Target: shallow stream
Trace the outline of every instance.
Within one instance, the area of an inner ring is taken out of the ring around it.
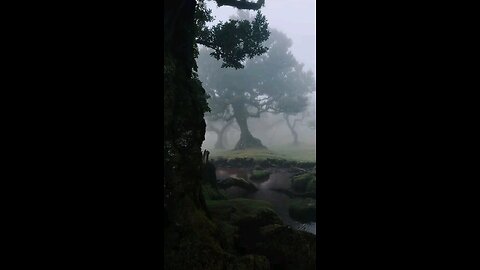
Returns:
[[[301,223],[292,219],[289,214],[288,207],[291,198],[284,194],[270,189],[273,188],[289,189],[291,184],[290,179],[292,175],[287,169],[277,168],[268,169],[271,173],[267,180],[254,180],[250,179],[250,173],[251,169],[245,168],[217,168],[216,173],[218,179],[223,179],[230,176],[243,178],[252,181],[258,189],[257,191],[253,192],[237,187],[231,187],[225,190],[225,195],[229,198],[245,198],[268,201],[273,205],[273,209],[278,213],[284,224],[296,229],[305,231],[316,234],[316,222],[308,223]]]

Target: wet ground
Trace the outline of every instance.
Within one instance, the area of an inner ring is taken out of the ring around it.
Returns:
[[[277,188],[286,189],[290,188],[290,178],[292,174],[287,171],[287,169],[275,168],[268,170],[271,172],[270,177],[266,180],[254,180],[250,179],[250,169],[242,168],[217,168],[216,174],[218,179],[223,179],[229,176],[241,177],[249,180],[256,185],[258,191],[253,192],[237,187],[232,187],[225,190],[225,194],[230,198],[245,198],[268,201],[272,204],[274,209],[278,214],[285,224],[290,226],[296,229],[305,231],[316,234],[316,222],[308,223],[301,223],[292,219],[289,215],[288,209],[288,205],[291,199],[286,195],[276,191],[270,190],[272,188]]]

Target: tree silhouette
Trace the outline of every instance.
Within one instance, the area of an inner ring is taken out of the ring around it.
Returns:
[[[297,114],[305,110],[308,104],[306,95],[315,89],[315,85],[312,72],[303,72],[303,66],[297,62],[289,50],[292,44],[291,40],[284,34],[272,28],[270,38],[263,44],[270,49],[266,54],[245,61],[245,68],[241,70],[227,69],[222,69],[222,64],[215,59],[209,56],[210,50],[206,49],[201,49],[198,60],[199,70],[199,76],[209,96],[209,106],[213,109],[209,117],[216,119],[221,119],[227,122],[235,118],[241,132],[239,140],[234,149],[259,148],[264,148],[262,142],[253,136],[248,127],[248,118],[259,118],[264,112],[283,113],[295,138],[296,134],[294,129],[296,122],[289,124],[289,116]]]

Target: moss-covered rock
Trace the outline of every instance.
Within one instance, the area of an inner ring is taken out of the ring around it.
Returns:
[[[271,270],[269,261],[265,256],[253,255],[244,255],[246,256],[239,257],[235,260],[231,267],[228,268],[228,270],[253,270],[251,269],[258,270]]]
[[[237,225],[243,220],[253,219],[263,226],[271,224],[283,224],[283,223],[277,214],[272,209],[272,205],[266,201],[238,198],[240,199],[234,199],[214,201],[207,201],[207,206],[213,218],[235,225]]]
[[[234,186],[240,187],[250,191],[254,191],[258,190],[256,186],[251,182],[242,178],[236,177],[229,177],[227,178],[222,180],[217,183],[217,186],[224,189]]]
[[[213,220],[220,230],[217,234],[222,239],[226,239],[222,248],[229,253],[223,256],[215,255],[214,259],[222,262],[212,266],[217,267],[223,263],[228,262],[229,264],[226,269],[231,270],[255,269],[296,270],[304,270],[315,269],[315,255],[316,250],[315,235],[293,229],[284,225],[278,216],[271,208],[271,204],[264,201],[245,199],[207,201],[207,206],[212,216]],[[233,259],[227,255],[234,254]],[[196,269],[211,269],[209,268],[192,268]]]
[[[316,259],[316,236],[306,232],[295,230],[287,226],[275,225],[268,225],[260,229],[261,240],[257,243],[253,249],[254,253],[266,256],[270,262],[271,269],[284,270],[306,270],[315,269]]]
[[[291,218],[300,222],[312,222],[316,221],[316,200],[311,198],[297,198],[299,199],[294,199],[290,201],[289,208],[289,214]]]
[[[202,186],[202,190],[205,200],[223,200],[228,198],[222,193],[222,191],[208,183],[209,184],[203,184]]]
[[[289,160],[284,158],[280,158],[264,157],[260,158],[238,157],[232,157],[228,158],[220,156],[215,158],[211,160],[216,166],[223,167],[249,167],[247,168],[255,167],[255,169],[264,169],[274,167],[288,168],[292,168],[297,167],[306,170],[310,170],[316,166],[316,162],[310,162]],[[250,154],[254,156],[256,154]]]
[[[302,193],[294,191],[290,189],[276,188],[270,188],[270,190],[271,190],[282,193],[290,197],[291,198],[311,198],[316,199],[316,193],[310,192],[306,192]]]
[[[304,191],[308,192],[317,194],[316,193],[316,177],[314,174],[314,177],[307,183],[306,190]]]
[[[262,170],[254,169],[251,174],[250,179],[255,180],[267,180],[269,178],[270,174],[270,172],[266,170]]]
[[[316,177],[313,173],[309,172],[292,177],[291,184],[292,189],[298,192],[315,192],[316,194]]]
[[[279,224],[283,224],[280,218],[271,208],[272,206],[268,202],[256,200],[244,199],[230,199],[219,201],[207,201],[207,206],[213,219],[219,225],[224,243],[224,248],[230,252],[241,254],[249,254],[248,246],[251,240],[257,241],[259,228],[266,225]]]
[[[234,257],[223,250],[218,239],[218,227],[209,219],[203,211],[198,210],[192,212],[168,226],[164,227],[164,269],[220,269],[225,269],[234,258]]]

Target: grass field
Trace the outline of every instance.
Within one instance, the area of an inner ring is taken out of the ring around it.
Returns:
[[[281,159],[299,161],[316,161],[316,145],[304,145],[302,144],[298,146],[287,145],[283,146],[274,146],[267,149],[259,149],[233,150],[211,150],[211,158],[216,158],[220,157],[228,159],[239,158],[252,158],[256,160],[273,159]]]

